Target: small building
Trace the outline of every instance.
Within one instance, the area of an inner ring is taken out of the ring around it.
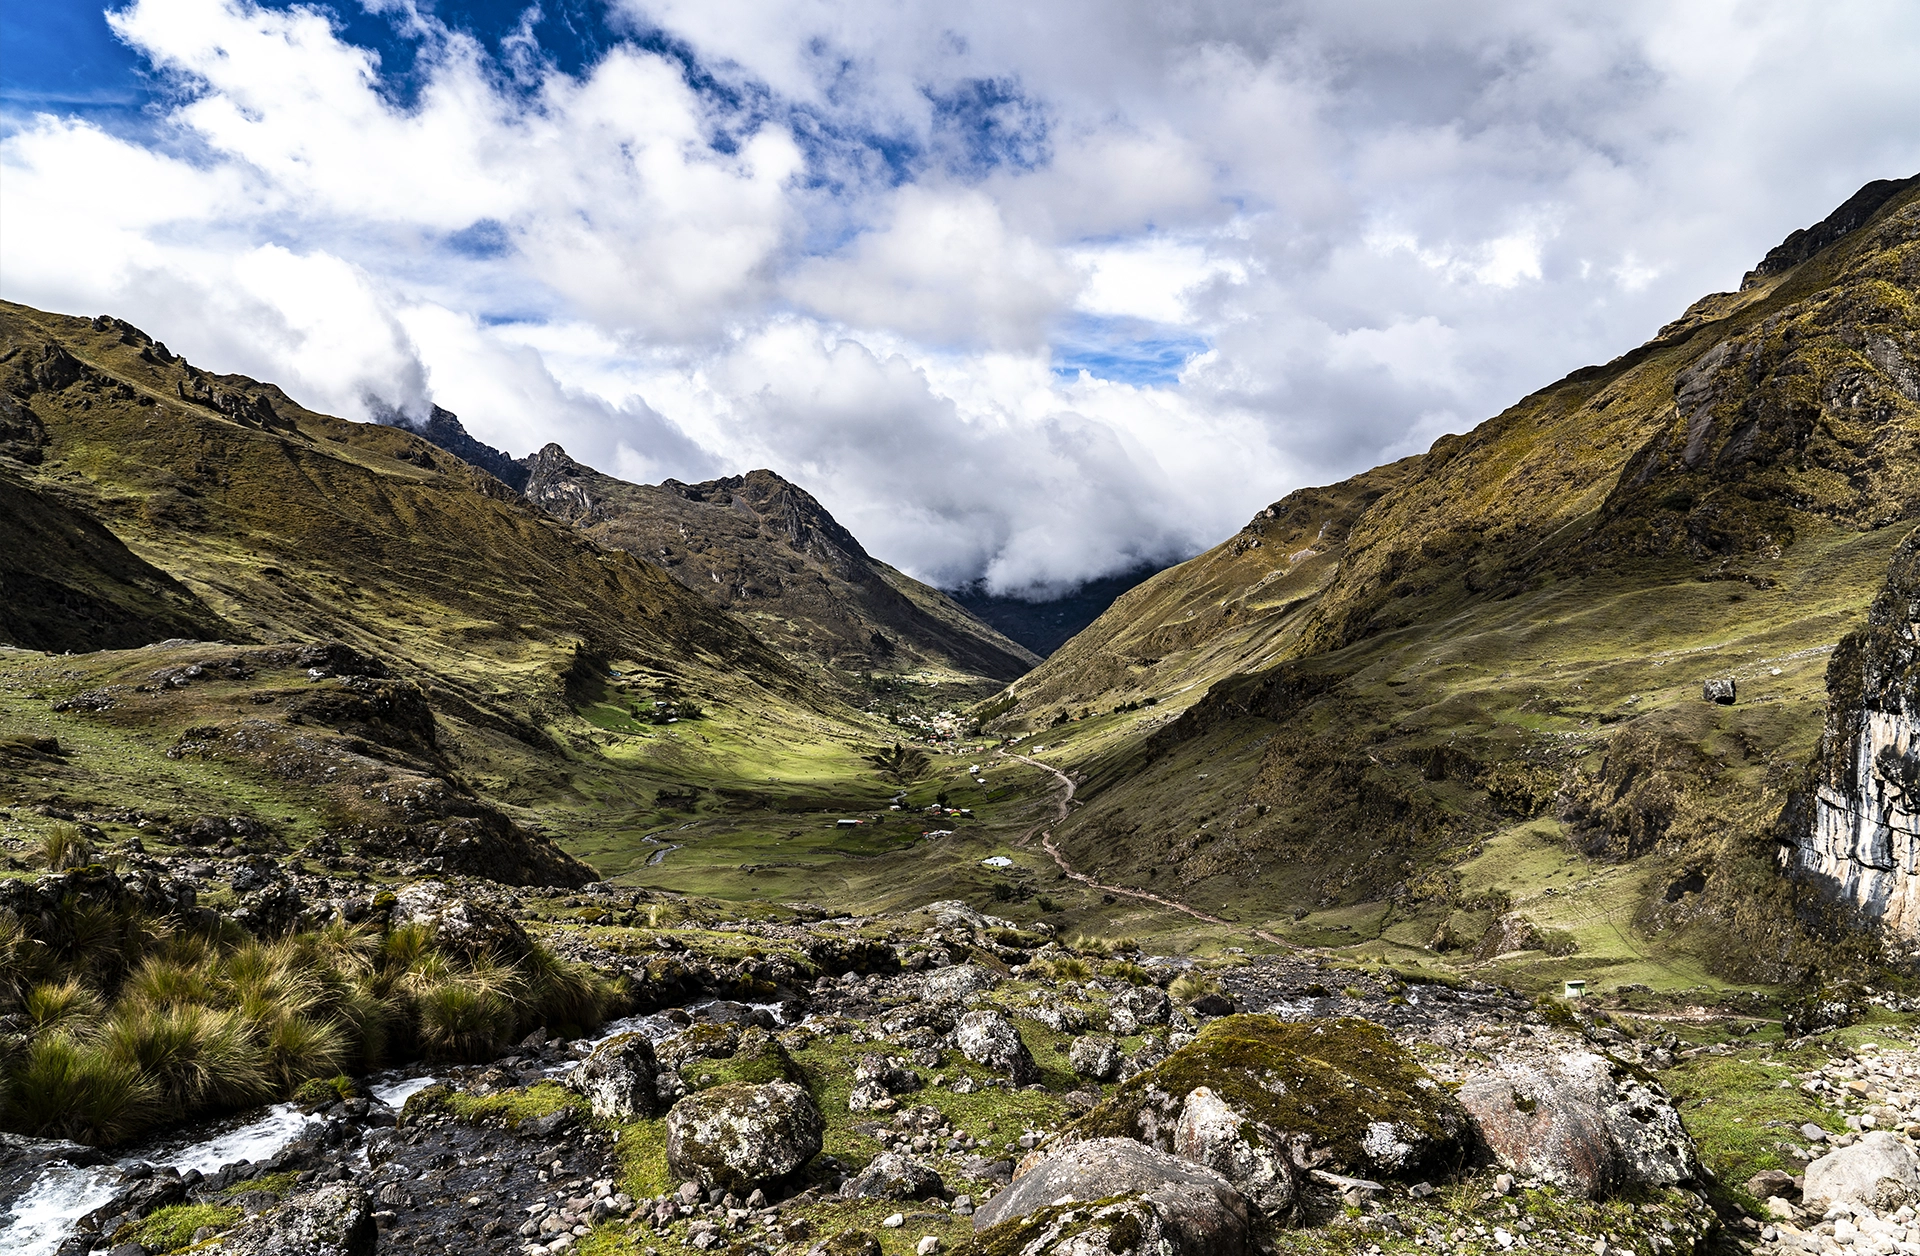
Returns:
[[[841,819],[836,822],[836,828],[844,829],[858,827],[862,824],[862,821],[855,819]]]
[[[1573,979],[1564,981],[1564,997],[1568,999],[1578,999],[1584,997],[1587,984],[1586,980]]]

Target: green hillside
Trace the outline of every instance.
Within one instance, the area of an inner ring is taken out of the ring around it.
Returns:
[[[1496,962],[1543,983],[1565,975],[1660,984],[1798,978],[1828,954],[1796,921],[1794,895],[1776,872],[1774,823],[1821,733],[1827,654],[1864,615],[1920,505],[1914,443],[1920,431],[1920,179],[1880,185],[1861,229],[1814,228],[1820,249],[1777,250],[1737,293],[1708,296],[1646,345],[1605,366],[1583,369],[1420,457],[1278,502],[1228,543],[1148,581],[1058,654],[981,711],[1038,757],[1085,778],[1057,843],[1073,867],[1115,887],[1149,890],[1291,940],[1425,962]],[[1704,681],[1736,679],[1735,705],[1706,702]]]

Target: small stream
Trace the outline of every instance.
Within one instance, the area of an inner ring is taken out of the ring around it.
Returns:
[[[10,1211],[0,1217],[0,1251],[9,1256],[52,1256],[79,1219],[110,1201],[122,1185],[122,1169],[143,1162],[159,1169],[196,1170],[207,1176],[237,1161],[264,1162],[297,1139],[312,1120],[291,1104],[280,1104],[181,1134],[162,1136],[107,1165],[84,1167],[57,1161],[42,1167],[32,1185],[16,1199]],[[640,1032],[654,1043],[681,1031],[683,1026],[656,1012],[608,1022],[590,1042],[593,1046],[623,1033]],[[438,1080],[430,1075],[370,1084],[367,1092],[397,1111],[410,1096]],[[782,1020],[778,1003],[746,1005],[769,1012],[777,1022]],[[578,1062],[573,1059],[546,1070],[551,1076],[568,1071]],[[699,1003],[685,1009],[694,1014],[709,1003]]]
[[[206,1136],[206,1126],[195,1132],[202,1137],[165,1136],[109,1164],[84,1168],[57,1161],[43,1167],[32,1185],[0,1220],[0,1248],[10,1256],[51,1256],[81,1217],[109,1202],[122,1185],[122,1169],[144,1161],[155,1168],[211,1174],[223,1166],[243,1160],[257,1162],[266,1160],[297,1139],[312,1119],[291,1104],[278,1104],[258,1113],[222,1121]],[[369,1086],[370,1094],[397,1109],[408,1096],[433,1083],[433,1077],[418,1077]]]

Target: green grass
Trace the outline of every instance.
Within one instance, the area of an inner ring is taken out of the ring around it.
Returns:
[[[137,1243],[155,1253],[170,1253],[192,1246],[194,1232],[208,1225],[222,1231],[240,1220],[242,1213],[238,1207],[198,1203],[168,1205],[156,1210],[145,1218],[121,1228],[113,1237],[116,1244]]]

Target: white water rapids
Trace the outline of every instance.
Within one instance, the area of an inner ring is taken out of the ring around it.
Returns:
[[[111,1164],[84,1168],[57,1161],[42,1167],[36,1180],[0,1220],[0,1250],[11,1256],[51,1256],[81,1217],[108,1202],[122,1185],[122,1168],[145,1161],[157,1170],[171,1168],[183,1173],[196,1169],[207,1175],[234,1161],[265,1161],[295,1140],[311,1120],[291,1104],[278,1104],[255,1117],[231,1122],[210,1137],[188,1142],[177,1136],[159,1139]],[[397,1109],[407,1097],[435,1081],[429,1076],[370,1086],[371,1094]]]

